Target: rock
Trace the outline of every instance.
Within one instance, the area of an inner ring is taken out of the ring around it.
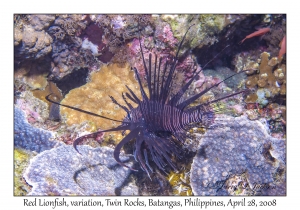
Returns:
[[[51,43],[53,42],[51,36],[43,30],[44,31],[37,31],[32,27],[30,25],[24,26],[22,31],[18,29],[15,32],[14,38],[15,52],[15,56],[17,60],[33,59],[37,59],[43,57],[52,51]]]
[[[49,15],[43,14],[41,15],[36,14],[32,15],[28,15],[29,22],[30,24],[35,30],[40,31],[44,29],[47,29],[50,25],[55,19],[55,15]]]
[[[22,31],[18,28],[16,27],[14,30],[14,46],[17,46],[21,43],[22,39]]]

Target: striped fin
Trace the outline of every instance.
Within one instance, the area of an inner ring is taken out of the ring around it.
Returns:
[[[242,73],[246,71],[242,71],[237,73],[236,73],[215,84],[201,92],[191,97],[178,105],[177,106],[178,108],[182,110],[192,103],[196,100],[202,96],[210,90],[216,87],[220,84],[236,75]]]

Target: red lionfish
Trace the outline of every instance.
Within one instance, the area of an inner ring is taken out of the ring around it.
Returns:
[[[53,101],[49,98],[51,94],[46,97],[47,100],[55,104],[95,116],[122,123],[121,125],[115,128],[97,132],[77,138],[73,144],[75,150],[79,153],[77,146],[79,142],[88,137],[93,137],[102,132],[117,131],[123,131],[123,136],[128,129],[130,131],[120,142],[114,149],[114,158],[119,164],[132,170],[137,171],[121,162],[119,155],[122,147],[131,140],[135,140],[134,156],[137,162],[139,162],[142,170],[146,172],[149,177],[153,170],[149,163],[149,155],[160,170],[165,171],[164,168],[167,164],[177,171],[176,167],[171,158],[172,156],[181,157],[182,146],[185,141],[187,133],[192,124],[199,123],[204,126],[207,127],[213,124],[215,119],[215,113],[212,108],[211,104],[244,92],[244,90],[194,106],[188,106],[198,99],[210,90],[226,80],[236,75],[234,74],[187,99],[183,100],[184,95],[192,83],[198,76],[202,70],[193,69],[193,77],[176,93],[171,96],[174,75],[178,61],[178,55],[187,33],[192,26],[190,26],[184,35],[177,50],[175,58],[164,63],[164,67],[162,69],[162,57],[158,58],[155,54],[154,69],[152,69],[152,53],[149,54],[149,63],[147,67],[140,40],[139,42],[145,73],[145,77],[149,92],[148,96],[143,87],[140,76],[136,68],[133,68],[141,91],[142,99],[139,99],[135,93],[127,86],[129,93],[122,93],[122,97],[127,106],[120,105],[111,95],[111,101],[121,107],[128,114],[122,121],[116,120],[77,108],[66,105]],[[127,98],[133,103],[137,104],[136,109],[128,102]]]

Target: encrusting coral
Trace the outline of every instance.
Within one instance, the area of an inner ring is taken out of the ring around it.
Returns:
[[[249,193],[253,195],[286,195],[285,187],[286,155],[285,151],[286,145],[284,140],[271,137],[265,127],[261,122],[248,120],[246,116],[242,116],[235,118],[229,117],[222,120],[220,124],[214,130],[209,129],[204,136],[201,144],[191,166],[190,177],[192,189],[195,195],[223,195],[236,194],[249,195]],[[234,188],[233,183],[240,179],[243,174],[246,176],[244,190],[243,192],[237,192],[241,189],[231,190]]]
[[[85,85],[70,91],[60,103],[75,107],[107,117],[118,120],[122,120],[126,116],[126,112],[117,105],[113,103],[109,96],[111,96],[123,105],[125,104],[122,97],[122,93],[128,92],[126,85],[135,92],[135,94],[140,98],[140,90],[133,71],[131,71],[130,67],[127,63],[123,68],[116,64],[110,64],[112,65],[102,66],[99,71],[91,73],[89,82]],[[65,107],[61,107],[61,115],[64,116],[68,125],[79,124],[86,122],[90,125],[89,131],[93,132],[99,129],[107,129],[118,126],[118,123],[104,119],[79,112]],[[123,138],[120,132],[113,132],[117,134],[114,139],[118,142]]]
[[[14,146],[16,147],[25,149],[29,151],[40,152],[62,145],[62,143],[55,140],[54,139],[54,133],[40,128],[35,127],[28,123],[28,122],[25,117],[25,113],[19,108],[15,106],[14,113]]]
[[[137,194],[136,188],[123,186],[124,181],[130,173],[129,169],[123,167],[119,167],[117,162],[113,159],[113,149],[106,147],[92,148],[88,146],[79,146],[79,150],[82,155],[78,154],[73,148],[72,146],[65,145],[41,153],[30,160],[30,163],[24,174],[24,177],[27,183],[33,187],[29,195],[110,195],[117,195],[117,189],[122,188],[123,193],[128,193],[127,195]],[[130,161],[128,156],[122,155],[120,156],[122,161],[126,161],[129,165],[132,165],[132,161]]]

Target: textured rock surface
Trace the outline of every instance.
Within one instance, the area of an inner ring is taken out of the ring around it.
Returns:
[[[47,29],[50,25],[55,19],[55,15],[48,15],[44,14],[40,15],[39,14],[36,14],[32,15],[28,15],[29,22],[31,26],[33,26],[34,29],[40,31],[44,29]]]
[[[102,147],[94,149],[88,146],[78,146],[78,150],[82,155],[77,153],[72,146],[61,146],[41,153],[32,159],[29,166],[24,174],[24,177],[28,183],[33,187],[31,193],[28,195],[115,195],[119,192],[125,193],[130,195],[137,194],[137,187],[127,186],[122,191],[122,185],[130,173],[129,169],[121,166],[113,159],[113,150],[106,147]],[[130,158],[123,155],[120,155],[122,161],[131,166],[133,162],[128,162]]]
[[[247,194],[249,193],[257,195],[285,195],[285,174],[286,150],[285,141],[273,138],[269,135],[261,122],[248,120],[245,116],[235,118],[229,118],[222,121],[222,125],[207,131],[203,138],[196,156],[193,161],[191,172],[191,186],[195,195],[229,195],[230,186],[235,176],[245,175],[246,179],[244,185],[248,186],[246,191],[234,194]],[[263,185],[266,187],[259,189],[257,187]],[[265,189],[268,185],[270,189]]]
[[[25,26],[24,26],[22,30],[21,30],[17,28],[15,30],[14,40],[15,50],[15,56],[16,58],[21,60],[28,59],[37,59],[43,57],[49,53],[50,53],[52,49],[51,44],[53,40],[52,39],[50,35],[43,30],[44,31],[37,31],[32,27],[29,25]]]
[[[54,133],[49,131],[38,128],[33,126],[27,122],[24,111],[16,107],[15,106],[14,113],[14,145],[15,147],[19,147],[30,151],[41,152],[45,150],[48,150],[54,147],[56,147],[63,144],[55,140],[51,140],[54,138]]]

